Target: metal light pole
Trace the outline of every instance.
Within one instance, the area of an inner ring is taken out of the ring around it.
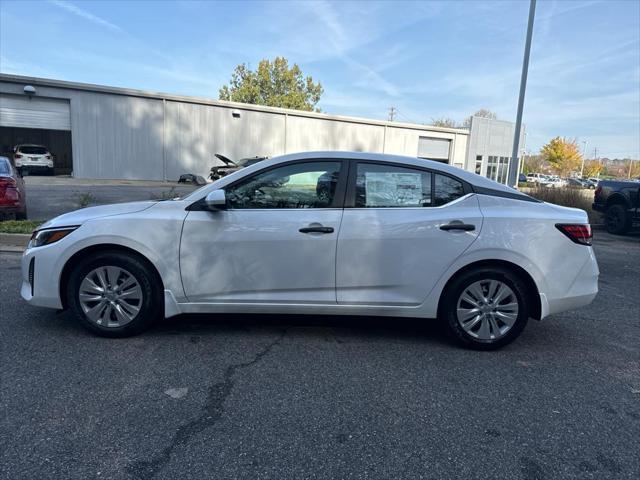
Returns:
[[[518,154],[524,101],[527,78],[533,27],[535,14],[536,0],[530,0],[530,5],[524,55],[521,79],[515,130],[514,140],[512,152],[511,167],[509,170],[509,178],[508,183],[512,186],[516,186],[518,177],[519,167]]]
[[[586,157],[587,147],[587,142],[586,140],[582,142],[584,145],[583,149],[582,162],[581,166],[580,179],[582,179],[584,175],[585,155]]]

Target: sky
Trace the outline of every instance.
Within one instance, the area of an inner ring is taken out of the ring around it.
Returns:
[[[515,121],[529,2],[521,1],[330,2],[326,1],[273,2],[173,1],[151,2],[57,0],[31,1],[0,0],[0,72],[204,97],[217,98],[219,88],[228,81],[235,66],[243,62],[255,68],[261,59],[284,56],[325,88],[319,106],[325,113],[387,119],[390,106],[397,108],[397,121],[426,123],[447,116],[459,122],[482,107],[494,111],[500,119]],[[523,120],[527,128],[526,151],[534,153],[555,135],[577,140],[588,156],[616,158],[640,158],[640,0],[600,1],[538,0]]]

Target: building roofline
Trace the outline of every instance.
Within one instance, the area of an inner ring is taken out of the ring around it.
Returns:
[[[0,82],[5,82],[29,84],[59,88],[103,93],[153,99],[174,101],[197,104],[217,106],[227,108],[251,111],[272,113],[286,115],[354,123],[401,128],[408,128],[416,130],[468,135],[470,131],[466,129],[450,128],[410,123],[385,121],[365,118],[303,111],[298,110],[209,99],[204,97],[189,96],[118,87],[100,85],[10,74],[0,73]]]

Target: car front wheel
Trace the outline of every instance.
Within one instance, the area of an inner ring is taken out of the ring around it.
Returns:
[[[161,289],[151,268],[135,256],[119,252],[104,252],[92,256],[82,261],[73,268],[67,288],[67,301],[82,325],[94,333],[108,337],[126,337],[140,333],[150,327],[153,322],[162,315],[162,300]]]
[[[467,347],[482,350],[490,350],[499,348],[515,340],[526,326],[529,316],[529,305],[526,286],[517,275],[508,270],[499,268],[480,268],[466,272],[454,279],[445,292],[441,312],[449,331],[458,342]]]

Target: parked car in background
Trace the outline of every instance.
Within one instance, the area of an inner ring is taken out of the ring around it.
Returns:
[[[634,227],[640,225],[640,183],[632,181],[625,181],[605,180],[599,182],[594,194],[594,202],[592,206],[593,210],[604,213],[604,220],[607,231],[613,234],[625,234]]]
[[[216,153],[215,156],[224,164],[221,166],[215,166],[211,168],[209,178],[214,181],[234,172],[269,158],[266,156],[259,156],[244,158],[237,161],[233,161],[223,155]]]
[[[568,181],[557,176],[550,176],[547,181],[544,185],[551,188],[560,188],[568,186]]]
[[[590,178],[584,179],[583,177],[582,181],[585,186],[585,188],[594,189],[596,188],[598,183],[598,179],[594,179]]]
[[[532,183],[545,184],[549,182],[549,178],[546,174],[536,173],[531,173],[526,176],[528,182]]]
[[[211,183],[182,198],[159,202],[148,201],[86,208],[51,219],[35,231],[22,259],[22,297],[35,306],[71,309],[83,326],[102,336],[119,337],[141,333],[159,318],[186,313],[238,312],[349,315],[438,318],[462,345],[480,349],[493,349],[508,344],[521,334],[529,318],[541,318],[590,303],[596,295],[599,271],[591,246],[591,231],[585,211],[545,203],[489,179],[446,164],[415,158],[370,153],[325,151],[299,153],[262,161]]]
[[[526,183],[527,181],[527,177],[524,173],[520,173],[518,177],[518,183]]]
[[[566,179],[566,186],[570,187],[571,188],[588,188],[583,181],[577,178],[570,178]]]
[[[50,175],[54,175],[54,166],[53,157],[46,146],[29,144],[22,144],[14,147],[13,154],[14,165],[21,175],[37,172],[41,172]]]
[[[26,191],[23,179],[13,166],[8,157],[0,156],[0,219],[16,219],[21,220],[27,218],[26,195]]]

